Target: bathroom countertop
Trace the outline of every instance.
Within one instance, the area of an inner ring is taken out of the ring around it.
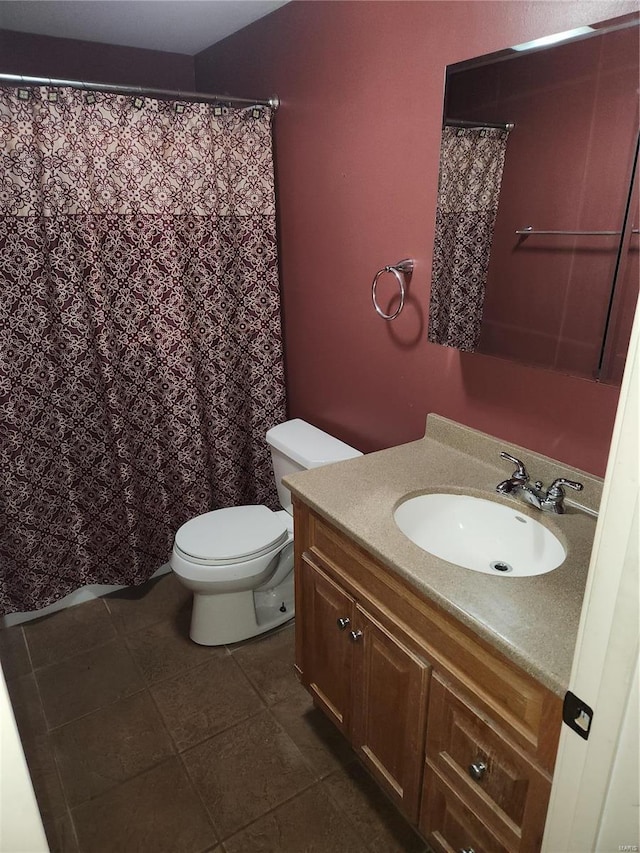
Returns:
[[[524,461],[532,480],[542,479],[546,486],[559,475],[582,482],[586,488],[579,495],[582,506],[597,511],[602,491],[602,480],[536,453],[463,426],[436,415],[429,415],[424,439],[285,477],[284,482],[293,494],[432,600],[474,631],[556,694],[563,696],[568,686],[596,521],[595,516],[566,500],[566,514],[543,513],[520,500],[496,494],[495,485],[512,474],[513,464],[498,457],[502,449]],[[403,535],[393,520],[393,509],[408,495],[433,491],[456,492],[482,497],[512,506],[549,527],[563,543],[568,554],[564,563],[551,573],[530,577],[496,577],[461,568],[425,552]]]

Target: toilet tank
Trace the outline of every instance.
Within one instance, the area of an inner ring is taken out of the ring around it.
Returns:
[[[281,506],[292,515],[291,493],[281,482],[282,478],[294,472],[313,468],[339,461],[361,456],[361,452],[323,431],[300,419],[294,419],[272,427],[266,434],[266,442],[270,445],[273,469]]]

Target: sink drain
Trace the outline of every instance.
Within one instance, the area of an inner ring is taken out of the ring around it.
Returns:
[[[490,567],[496,571],[503,573],[513,572],[512,566],[507,563],[500,561],[494,561],[490,563]]]

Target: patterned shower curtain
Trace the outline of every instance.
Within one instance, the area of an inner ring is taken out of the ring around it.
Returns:
[[[0,460],[2,467],[0,510],[0,613],[41,608],[86,583],[139,584],[168,559],[175,531],[188,518],[215,508],[252,502],[276,506],[264,431],[285,417],[271,142],[271,110],[263,108],[240,109],[46,87],[0,90]]]
[[[430,342],[474,352],[479,340],[487,276],[505,158],[508,131],[494,128],[458,128],[445,126],[442,133],[439,182],[432,275],[428,335]]]

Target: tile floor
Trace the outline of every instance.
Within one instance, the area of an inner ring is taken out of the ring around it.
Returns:
[[[293,673],[293,625],[272,634],[229,647],[198,647],[188,639],[190,600],[171,574],[140,587],[87,603],[20,626],[0,629],[0,655],[50,846],[55,853],[338,853],[423,853],[427,848],[363,770],[345,740],[315,708]]]

